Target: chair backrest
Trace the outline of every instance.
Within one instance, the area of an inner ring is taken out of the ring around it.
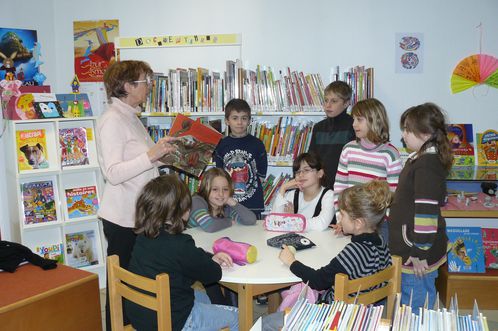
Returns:
[[[372,304],[387,297],[387,318],[391,319],[392,317],[395,301],[396,294],[401,291],[401,267],[402,259],[398,256],[392,256],[392,265],[385,269],[372,275],[352,280],[349,280],[348,276],[344,274],[336,274],[335,278],[334,295],[334,300],[339,300],[348,303],[352,303],[355,301],[355,297],[351,297],[350,294],[355,294],[359,291],[365,290],[383,282],[387,282],[386,286],[364,293],[360,293],[357,298],[357,303],[362,304]]]
[[[157,275],[155,280],[154,280],[135,274],[120,267],[119,262],[119,257],[115,255],[107,257],[109,297],[112,331],[132,330],[131,326],[124,326],[123,318],[122,301],[123,297],[137,304],[148,308],[157,312],[158,331],[172,330],[171,321],[170,290],[169,283],[169,276],[165,273]],[[156,296],[149,295],[136,290],[135,288],[146,291]]]

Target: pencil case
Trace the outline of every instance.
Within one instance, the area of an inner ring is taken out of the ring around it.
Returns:
[[[270,213],[265,217],[263,225],[265,230],[269,231],[282,232],[304,232],[306,228],[306,219],[303,215],[299,214],[281,213]]]
[[[213,253],[223,252],[227,254],[232,258],[233,262],[239,265],[251,264],[255,262],[257,258],[257,248],[254,246],[247,243],[239,242],[234,241],[227,237],[223,237],[216,240],[213,244]]]

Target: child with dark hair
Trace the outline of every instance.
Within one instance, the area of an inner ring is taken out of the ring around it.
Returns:
[[[245,100],[239,99],[232,99],[225,105],[225,117],[226,125],[230,128],[229,135],[220,141],[214,152],[213,158],[216,164],[216,167],[225,169],[231,176],[234,186],[234,199],[254,212],[257,218],[261,219],[261,213],[264,209],[263,191],[261,182],[265,179],[268,165],[267,158],[267,153],[263,144],[260,140],[247,132],[248,127],[251,119],[251,110],[249,105]]]
[[[153,279],[160,273],[168,273],[170,280],[172,330],[195,330],[208,329],[217,330],[229,326],[230,330],[238,330],[238,308],[211,304],[206,294],[200,291],[194,291],[191,286],[197,281],[206,284],[218,282],[222,277],[222,267],[232,266],[232,259],[225,253],[210,254],[201,249],[196,247],[194,241],[191,236],[183,233],[189,215],[191,203],[191,197],[187,187],[174,175],[163,175],[152,180],[145,185],[136,202],[135,229],[137,236],[129,266],[129,270],[136,274]],[[134,328],[138,330],[157,330],[157,319],[153,311],[128,301],[124,301],[125,310]]]
[[[326,183],[326,176],[319,157],[313,153],[302,153],[294,160],[293,165],[294,178],[282,185],[273,205],[272,212],[302,214],[306,219],[306,224],[307,230],[315,230],[322,231],[328,227],[334,215],[334,208],[333,204],[334,198],[334,192],[323,185]]]
[[[429,300],[429,307],[433,307],[436,297],[435,279],[438,275],[438,268],[445,263],[447,250],[446,222],[441,213],[440,207],[446,197],[446,178],[452,165],[453,159],[450,143],[447,137],[447,127],[444,114],[438,106],[432,103],[426,103],[407,109],[401,116],[400,125],[404,142],[408,148],[413,151],[401,172],[390,214],[388,225],[390,234],[389,245],[392,253],[401,256],[403,260],[401,289],[403,294],[401,300],[403,304],[408,304],[410,300],[414,312],[418,312],[418,308],[423,306],[428,294]]]

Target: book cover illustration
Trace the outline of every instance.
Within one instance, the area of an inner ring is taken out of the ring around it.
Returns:
[[[13,96],[8,99],[2,99],[2,104],[5,118],[13,120],[24,120],[37,119],[38,115],[35,109],[33,104],[34,100],[33,93],[50,93],[50,86],[44,86],[19,86],[19,92],[20,92],[19,96]]]
[[[10,81],[17,80],[22,81],[23,85],[35,85],[35,77],[39,72],[39,67],[42,63],[37,55],[40,49],[40,45],[37,41],[37,31],[25,29],[0,28],[0,40],[3,40],[0,44],[0,52],[8,59],[12,61],[12,65],[8,67],[0,69],[0,81],[5,79]]]
[[[42,119],[47,118],[59,118],[63,117],[62,109],[59,103],[56,98],[55,94],[51,93],[33,93],[33,106],[38,117]]]
[[[96,215],[99,207],[99,202],[95,185],[94,186],[80,187],[67,189],[65,190],[68,215],[70,219],[83,217]]]
[[[41,169],[45,169],[49,167],[49,163],[47,159],[47,152],[46,133],[44,129],[36,129],[32,130],[22,130],[16,131],[16,147],[17,145],[18,167],[19,171],[26,170]]]
[[[109,20],[83,21],[73,21],[74,52],[74,71],[80,82],[99,82],[103,81],[103,75],[109,65],[114,59],[115,54],[114,52],[115,46],[113,41],[119,36],[119,21],[115,19]]]
[[[56,244],[51,244],[39,246],[36,246],[34,252],[38,255],[46,259],[49,259],[57,261],[59,263],[64,263],[63,247],[63,243],[58,243]]]
[[[498,269],[498,228],[482,228],[482,232],[483,244],[485,260],[485,267],[489,269]]]
[[[195,121],[183,115],[178,114],[174,121],[170,132],[170,136],[179,137],[178,141],[172,142],[178,147],[175,152],[165,155],[160,161],[193,175],[199,177],[212,158],[212,154],[222,136],[219,132],[201,123],[199,119]]]
[[[93,116],[93,112],[91,106],[88,95],[86,93],[82,93],[76,94],[71,93],[67,94],[56,94],[56,97],[60,104],[62,109],[63,115],[65,118],[69,118],[84,117]]]
[[[97,250],[96,239],[94,230],[89,230],[87,231],[83,231],[71,233],[67,233],[65,236],[66,242],[66,256],[67,264],[72,267],[78,268],[93,265],[99,264]]]
[[[63,168],[69,166],[85,165],[89,164],[87,142],[87,133],[85,127],[78,127],[74,128],[59,129],[59,139],[61,151],[61,165]]]
[[[51,222],[57,221],[57,217],[53,182],[50,180],[44,180],[46,181],[28,182],[21,184],[21,192],[24,216],[24,224],[26,225]]]
[[[489,129],[481,133],[477,133],[478,164],[480,166],[498,166],[498,131]]]
[[[452,149],[454,154],[454,166],[463,166],[474,165],[475,161],[474,155],[473,132],[472,124],[449,124],[447,128],[447,134]]]
[[[485,266],[482,235],[480,227],[447,227],[447,235],[451,249],[448,253],[448,269],[451,272],[466,273],[485,273]]]

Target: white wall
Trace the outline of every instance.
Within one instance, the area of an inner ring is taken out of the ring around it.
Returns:
[[[2,1],[0,16],[0,27],[7,28],[11,28],[37,30],[37,36],[42,48],[42,59],[45,63],[41,66],[41,70],[47,77],[46,84],[52,85],[55,83],[56,63],[58,56],[56,52],[54,34],[55,27],[54,22],[54,9],[52,0],[43,1],[23,0],[15,1]],[[11,239],[11,231],[9,219],[9,208],[7,202],[7,194],[16,194],[13,192],[8,192],[6,186],[6,171],[5,167],[6,163],[6,153],[5,139],[2,135],[0,139],[0,222],[3,240],[7,240]],[[3,123],[0,126],[0,133]]]
[[[329,81],[330,69],[338,65],[344,68],[360,64],[375,67],[375,96],[387,106],[391,121],[393,143],[399,146],[400,134],[398,127],[399,116],[407,107],[427,101],[436,102],[447,110],[451,122],[472,122],[476,131],[498,127],[498,89],[482,87],[454,95],[450,93],[450,77],[455,65],[463,58],[479,52],[479,30],[475,27],[482,22],[484,28],[482,52],[498,57],[498,1],[494,0],[445,0],[441,1],[423,0],[412,2],[389,0],[353,0],[349,1],[329,0],[248,0],[183,1],[161,0],[119,1],[115,0],[53,1],[54,7],[39,4],[36,0],[23,0],[11,5],[10,11],[2,7],[2,26],[37,28],[44,48],[45,71],[56,92],[70,92],[69,84],[74,74],[72,25],[74,20],[120,19],[120,36],[226,33],[241,33],[243,37],[243,60],[253,67],[258,64],[281,68],[289,67],[307,72],[320,72],[325,82]],[[156,71],[162,71],[172,67],[198,64],[222,69],[224,59],[233,59],[239,50],[227,49],[226,56],[195,50],[187,55],[168,49],[129,53],[123,52],[123,57],[134,57],[150,61]],[[394,40],[396,32],[420,32],[424,34],[425,47],[424,72],[420,74],[395,74]],[[22,18],[28,25],[13,21]],[[0,161],[0,172],[3,165]]]

